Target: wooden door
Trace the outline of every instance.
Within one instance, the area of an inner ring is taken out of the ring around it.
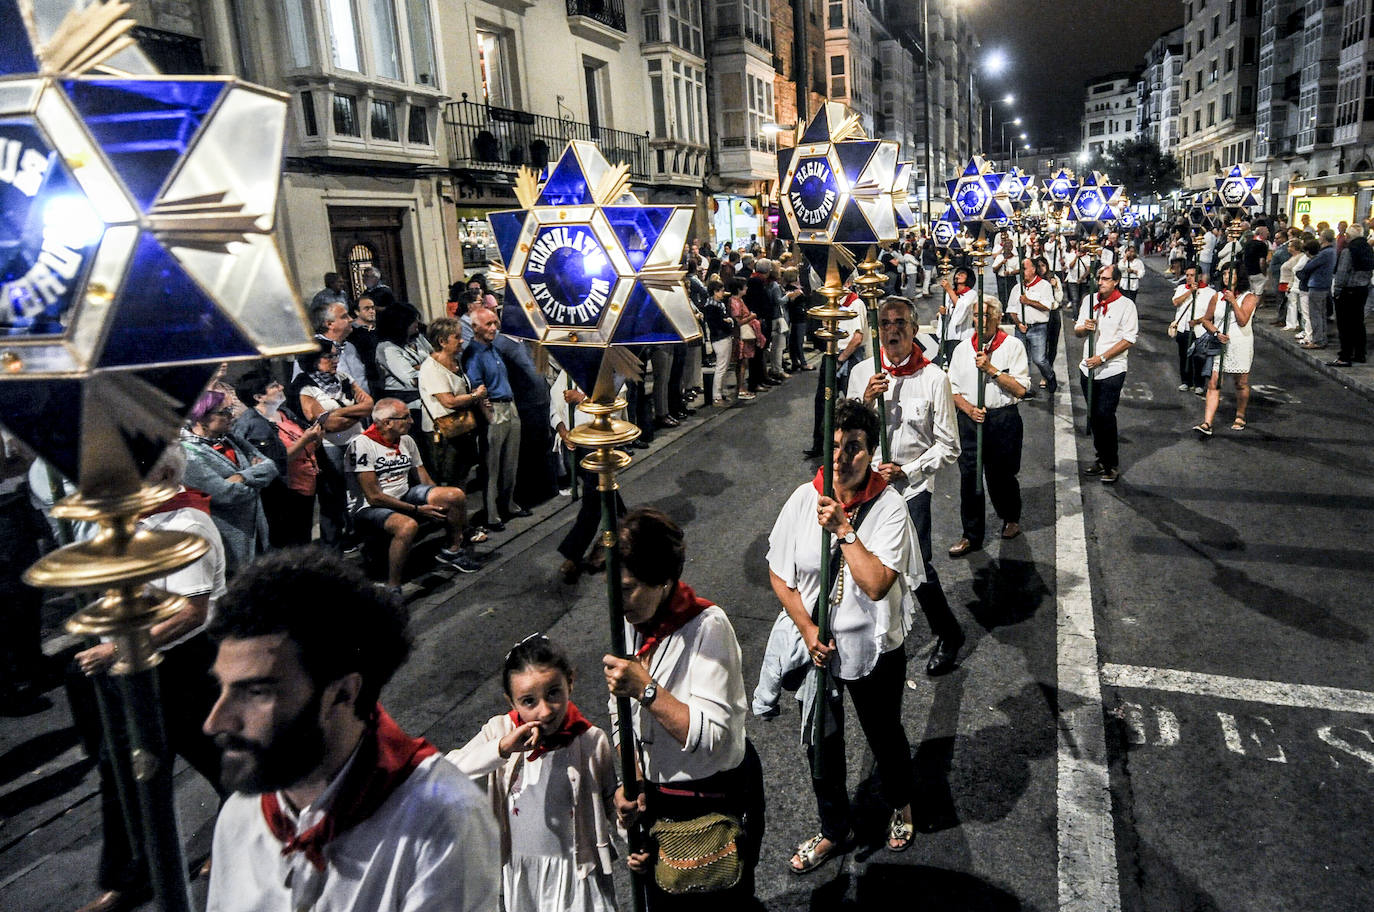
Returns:
[[[381,272],[383,284],[390,286],[399,301],[409,302],[401,242],[401,209],[330,207],[329,216],[336,269],[345,279],[350,295],[355,301],[364,290],[363,272],[369,265]]]

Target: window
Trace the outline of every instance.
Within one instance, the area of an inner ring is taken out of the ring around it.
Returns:
[[[830,95],[834,97],[847,97],[845,74],[845,58],[842,54],[830,57],[830,72],[831,76],[830,85]]]
[[[334,131],[337,135],[357,137],[361,135],[357,114],[357,99],[351,95],[336,94],[333,98],[333,121]]]
[[[430,145],[427,108],[417,105],[411,105],[409,109],[407,136],[407,141],[413,145]]]
[[[1193,119],[1193,131],[1196,132],[1201,129],[1201,111],[1195,109]]]
[[[1097,121],[1089,124],[1088,136],[1100,136],[1104,134],[1105,130],[1105,124],[1101,121]]]
[[[667,125],[665,97],[661,61],[657,60],[649,60],[648,65],[654,136],[665,138],[669,136]],[[663,170],[661,162],[658,170]]]
[[[375,75],[398,81],[402,78],[402,72],[394,0],[360,0],[359,5],[364,8],[368,36],[371,43]]]
[[[1213,16],[1211,34],[1212,39],[1218,38],[1220,34],[1220,14],[1218,14]]]
[[[398,141],[398,127],[395,101],[374,99],[370,104],[370,131],[373,139],[394,142]]]
[[[300,96],[300,102],[302,110],[304,131],[307,136],[318,136],[318,128],[317,115],[315,110],[313,94],[311,91],[301,91]]]
[[[1242,48],[1241,63],[1243,66],[1254,65],[1256,58],[1256,51],[1257,43],[1255,37],[1246,37],[1242,39]]]
[[[1228,47],[1225,51],[1225,65],[1224,72],[1228,74],[1232,72],[1235,68],[1235,51],[1234,47]]]
[[[423,85],[438,87],[438,69],[437,58],[433,36],[433,25],[429,0],[405,0],[406,17],[413,69],[413,81]]]
[[[1222,100],[1222,119],[1227,120],[1231,118],[1232,114],[1232,93],[1224,93]]]
[[[283,0],[281,5],[291,65],[300,68],[311,66],[310,33],[303,0]],[[239,44],[246,44],[246,36],[240,34]]]
[[[844,0],[830,0],[828,7],[827,29],[845,29],[844,5],[845,6]]]
[[[1237,17],[1237,0],[1229,0],[1228,7],[1228,25],[1236,23]]]
[[[588,121],[591,127],[593,137],[597,136],[598,129],[607,124],[605,103],[606,95],[607,63],[603,61],[583,56],[584,83],[586,96]]]
[[[479,26],[476,31],[476,43],[480,76],[485,103],[496,107],[518,108],[520,104],[517,85],[514,73],[513,37],[509,31],[490,29]]]
[[[1255,109],[1254,104],[1254,91],[1253,87],[1248,85],[1240,87],[1239,107],[1238,112],[1239,116],[1248,116],[1253,114]]]
[[[1208,84],[1215,84],[1219,77],[1219,62],[1218,58],[1214,58],[1210,61],[1209,70],[1209,75]]]
[[[1215,125],[1216,121],[1216,102],[1209,102],[1207,109],[1207,124],[1209,127]]]
[[[332,57],[334,65],[340,69],[355,72],[362,72],[360,61],[361,55],[353,15],[351,0],[326,0],[328,8]]]

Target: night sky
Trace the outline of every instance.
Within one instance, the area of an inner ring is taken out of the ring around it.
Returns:
[[[1079,145],[1084,81],[1117,70],[1132,70],[1142,65],[1146,51],[1161,34],[1183,24],[1183,0],[1001,0],[960,0],[982,42],[984,57],[991,50],[1002,49],[1009,64],[1000,76],[983,79],[985,98],[1000,98],[1010,91],[1017,98],[1013,106],[1032,145],[1053,145],[1059,137],[1072,149]],[[999,119],[1007,107],[999,102],[996,106]],[[994,137],[1000,134],[1000,119],[994,122]]]

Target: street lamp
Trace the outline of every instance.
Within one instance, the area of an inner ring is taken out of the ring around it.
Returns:
[[[1022,123],[1022,117],[1017,117],[1012,120],[1001,124],[1001,141],[998,149],[1006,149],[1006,162],[1009,168],[1011,163],[1012,155],[1012,147],[1007,138],[1006,130],[1008,126],[1020,126]],[[1024,138],[1024,133],[1021,137]]]
[[[985,143],[990,141],[993,130],[993,114],[997,101],[1009,107],[1015,100],[1015,96],[1011,93],[1007,93],[1003,98],[992,100],[987,106],[987,130],[985,136]]]

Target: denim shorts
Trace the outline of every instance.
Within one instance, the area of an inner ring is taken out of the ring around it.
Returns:
[[[397,511],[384,507],[375,507],[369,506],[358,510],[353,515],[355,524],[363,524],[371,527],[378,531],[384,531],[385,523],[390,516],[395,515]],[[419,506],[426,505],[429,493],[437,486],[426,484],[412,485],[399,499],[408,504]]]

